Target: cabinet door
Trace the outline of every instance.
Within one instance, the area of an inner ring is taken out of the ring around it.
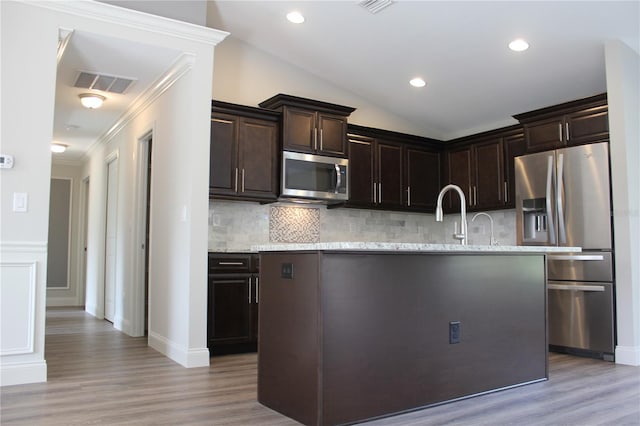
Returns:
[[[514,158],[518,156],[526,154],[526,146],[523,133],[503,138],[505,162],[505,187],[504,204],[508,207],[515,208],[515,171]]]
[[[561,119],[556,118],[528,124],[525,125],[526,142],[527,146],[527,152],[536,152],[555,149],[563,146],[564,142],[563,130],[562,128],[563,120]]]
[[[470,198],[472,171],[471,148],[465,148],[448,152],[446,155],[447,161],[446,167],[447,169],[447,182],[443,182],[443,186],[450,183],[459,186],[462,190],[466,198],[467,207],[468,207]],[[460,212],[460,201],[458,195],[455,191],[448,191],[443,198],[443,207],[448,212]]]
[[[440,188],[440,157],[439,153],[414,147],[406,147],[406,154],[405,168],[406,172],[406,182],[405,180],[407,195],[406,204],[410,209],[425,210],[434,210],[436,205],[437,198]]]
[[[479,210],[491,208],[501,208],[503,205],[503,148],[501,138],[493,140],[474,144],[473,149],[474,165],[473,163],[474,179],[472,190],[472,199],[470,204],[474,210]]]
[[[235,274],[226,276],[222,275],[210,276],[210,296],[209,301],[210,305],[211,325],[209,332],[210,340],[214,344],[230,344],[250,342],[252,337],[251,306],[250,274]]]
[[[338,156],[342,157],[346,156],[347,152],[346,132],[347,124],[345,117],[327,114],[325,113],[318,113],[317,117],[318,121],[319,140],[318,145],[318,153],[325,155]]]
[[[373,149],[374,141],[370,139],[352,139],[349,140],[349,179],[350,191],[348,204],[353,206],[368,207],[373,204],[374,161],[373,158],[374,153]]]
[[[566,116],[565,128],[567,143],[569,145],[577,145],[602,141],[609,141],[608,106],[604,106],[598,107],[575,113]]]
[[[377,151],[376,168],[378,172],[377,187],[377,204],[384,207],[401,207],[403,200],[403,187],[402,180],[403,176],[402,165],[402,146],[378,141],[376,151]]]
[[[211,123],[210,148],[210,196],[214,195],[232,195],[236,193],[237,177],[237,147],[236,143],[238,134],[238,117],[224,114],[220,114],[213,117]]]
[[[274,200],[277,198],[278,184],[278,176],[277,172],[278,160],[277,146],[278,128],[277,123],[254,119],[241,119],[239,133],[238,155],[239,173],[239,195],[253,198]]]
[[[316,112],[290,107],[286,107],[283,112],[283,149],[288,150],[312,153],[315,151],[317,143],[317,137],[315,128]]]

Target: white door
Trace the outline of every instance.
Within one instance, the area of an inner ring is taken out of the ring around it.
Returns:
[[[117,193],[118,171],[118,159],[116,158],[107,164],[107,190],[105,244],[105,313],[104,317],[109,321],[114,322],[116,306],[116,284],[117,242],[117,225],[116,221],[117,217]]]

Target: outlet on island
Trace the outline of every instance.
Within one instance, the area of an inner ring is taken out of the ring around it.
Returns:
[[[451,321],[449,324],[449,343],[451,344],[455,344],[460,343],[460,322],[458,321]]]
[[[291,263],[282,263],[281,270],[281,278],[284,279],[293,279],[293,264]]]

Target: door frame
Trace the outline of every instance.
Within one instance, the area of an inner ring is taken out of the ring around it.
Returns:
[[[106,306],[107,298],[107,287],[108,283],[106,278],[108,265],[107,258],[107,251],[108,237],[107,232],[109,216],[109,207],[113,201],[109,201],[109,182],[111,177],[109,169],[111,164],[119,160],[119,150],[115,150],[105,158],[105,167],[104,196],[105,202],[104,206],[105,210],[104,235],[104,251],[103,262],[104,264],[102,282],[103,280],[102,291],[102,302],[103,318],[113,322],[114,327],[121,329],[120,323],[121,315],[118,315],[118,311],[121,311],[122,306],[118,306],[117,302],[119,291],[118,281],[114,282],[114,313],[112,319],[108,319]],[[117,204],[115,206],[116,210],[115,214],[116,218],[115,228],[116,234],[116,246],[117,244],[117,233],[118,229],[117,218]],[[117,203],[118,199],[118,184],[116,181],[116,197],[115,202]],[[119,178],[119,168],[116,172],[116,178]],[[115,261],[117,266],[117,250]],[[118,162],[115,166],[119,167]]]
[[[147,253],[150,249],[146,244],[147,220],[151,220],[147,216],[147,200],[151,203],[152,194],[147,194],[149,181],[151,177],[148,172],[152,154],[149,143],[153,138],[155,127],[155,123],[137,140],[136,183],[135,192],[134,241],[134,277],[131,304],[131,326],[130,335],[137,337],[145,335],[145,319],[150,322],[150,318],[145,308],[147,296],[150,300],[150,287],[148,294],[146,286],[146,276],[148,272]]]

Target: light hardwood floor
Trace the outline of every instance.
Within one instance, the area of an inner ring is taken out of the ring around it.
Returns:
[[[132,338],[115,331],[110,324],[96,319],[77,309],[55,309],[47,311],[46,353],[49,375],[47,383],[4,387],[0,389],[0,424],[5,425],[293,425],[299,424],[259,404],[256,400],[256,354],[246,354],[212,358],[211,367],[188,369],[181,367],[146,345],[146,338]],[[600,361],[555,354],[550,354],[550,381],[543,382],[446,404],[365,423],[371,425],[640,425],[640,367],[631,367]]]

